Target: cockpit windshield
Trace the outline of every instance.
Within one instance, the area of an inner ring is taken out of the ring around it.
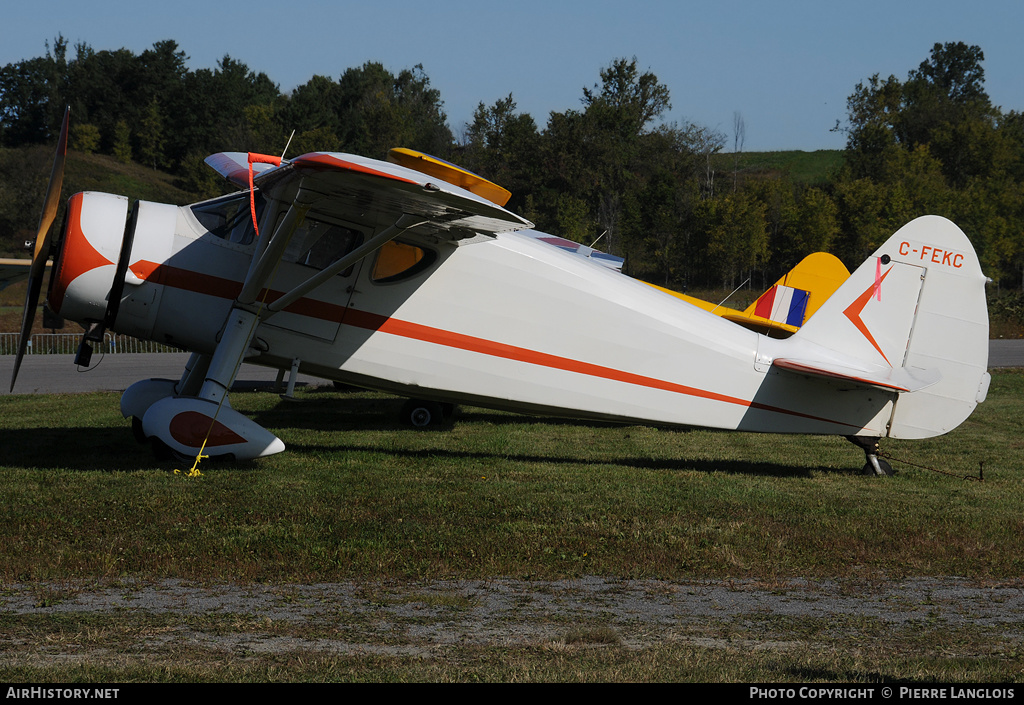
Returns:
[[[255,229],[253,225],[248,191],[193,205],[191,209],[196,218],[212,235],[236,244],[245,245],[251,244],[255,237]],[[261,217],[265,201],[258,190],[254,198],[257,219]]]

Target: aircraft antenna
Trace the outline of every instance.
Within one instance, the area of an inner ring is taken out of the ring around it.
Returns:
[[[294,136],[295,130],[293,129],[289,138],[282,153],[281,157],[281,161],[284,161],[287,150]]]
[[[591,243],[590,247],[593,248],[600,239],[606,234],[607,234],[608,230],[607,229],[601,233],[601,235]]]
[[[750,276],[746,280],[737,287],[728,295],[712,309],[711,313],[714,313],[717,308],[721,307],[729,298],[750,281]]]

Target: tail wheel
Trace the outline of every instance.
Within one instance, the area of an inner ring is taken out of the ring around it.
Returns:
[[[879,468],[875,468],[872,461],[870,460],[862,467],[862,474],[872,476],[876,476],[880,475],[887,476],[893,476],[897,473],[888,462],[881,458],[876,458],[874,462],[877,462]]]

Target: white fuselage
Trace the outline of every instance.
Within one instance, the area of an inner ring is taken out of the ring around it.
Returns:
[[[248,362],[289,369],[297,358],[303,372],[414,397],[535,413],[642,423],[776,432],[884,435],[896,394],[787,373],[784,385],[769,361],[793,341],[771,340],[632,279],[525,236],[509,233],[454,242],[412,238],[438,255],[431,267],[398,282],[374,282],[372,255],[256,327]],[[115,330],[170,343],[207,355],[212,353],[219,333],[247,270],[253,246],[240,246],[205,233],[187,209],[156,205],[165,223],[175,220],[174,237],[136,237],[131,256],[131,270],[144,276],[128,278]],[[273,293],[286,291],[309,276],[309,267],[283,261],[268,289]],[[153,262],[156,268],[136,267],[139,261]]]

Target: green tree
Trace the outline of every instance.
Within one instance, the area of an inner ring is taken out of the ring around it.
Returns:
[[[723,287],[734,288],[746,278],[752,277],[754,272],[766,262],[768,255],[768,240],[765,222],[765,205],[741,190],[735,194],[731,193],[719,198],[702,200],[699,208],[706,231],[708,262],[712,270],[717,273]]]
[[[847,155],[854,178],[871,177],[894,148],[911,150],[926,145],[942,166],[943,175],[952,183],[962,187],[971,177],[987,175],[991,171],[998,141],[996,136],[998,112],[992,105],[984,89],[983,53],[979,47],[956,42],[934,45],[929,58],[909,73],[907,81],[902,83],[893,76],[882,82],[876,73],[866,84],[859,83],[848,100]]]
[[[954,213],[953,219],[969,234],[978,253],[985,273],[994,280],[997,287],[1013,288],[1018,285],[1024,290],[1024,241],[1021,236],[1024,231],[1024,183],[1006,178],[994,178],[986,180],[975,180],[965,189],[955,194]]]
[[[75,120],[96,125],[101,132],[101,150],[109,154],[113,152],[120,137],[118,123],[123,122],[131,126],[139,125],[149,100],[141,100],[139,92],[140,79],[138,58],[127,49],[94,52],[88,45],[80,44],[76,48],[76,58],[68,64],[69,102]]]
[[[265,147],[255,144],[254,135],[246,115],[248,106],[263,106],[275,104],[280,95],[278,88],[265,74],[252,71],[244,64],[227,55],[219,61],[216,70],[201,69],[186,76],[183,94],[183,103],[175,133],[175,143],[170,150],[172,159],[180,160],[190,152],[210,153],[220,151],[256,151]]]
[[[596,225],[585,202],[567,193],[562,193],[557,195],[557,203],[555,216],[556,232],[559,236],[578,242],[588,244],[596,238],[594,232]]]
[[[642,145],[650,123],[670,108],[668,89],[650,72],[640,73],[635,59],[618,59],[600,72],[601,84],[583,90],[583,110],[551,114],[542,142],[543,164],[550,174],[548,188],[555,193],[568,192],[590,204],[591,211],[604,235],[603,246],[611,253],[625,252],[632,246],[619,240],[632,234],[620,232],[620,221],[626,201],[635,198],[631,193],[643,185]]]
[[[75,123],[70,125],[69,145],[71,149],[88,154],[94,153],[99,149],[101,136],[98,128],[94,125],[82,123]]]
[[[119,161],[126,164],[130,162],[132,157],[132,151],[130,138],[131,132],[127,121],[121,120],[116,125],[114,134],[113,155]]]
[[[630,61],[623,58],[614,60],[610,66],[600,71],[601,83],[590,89],[584,88],[583,103],[588,111],[594,109],[596,118],[602,121],[605,128],[626,139],[633,139],[642,133],[649,123],[671,108],[669,89],[664,85],[659,83],[657,77],[651,72],[640,73],[635,55]]]
[[[336,135],[340,130],[340,103],[341,97],[339,84],[328,77],[315,74],[310,80],[294,89],[280,113],[279,119],[288,132],[295,130],[297,134],[316,131],[324,131]]]
[[[979,47],[957,42],[934,45],[929,56],[901,83],[893,77],[882,83],[875,76],[866,84],[859,84],[848,102],[849,118],[846,169],[837,181],[834,192],[845,237],[838,247],[849,261],[859,261],[906,221],[923,214],[945,215],[960,225],[971,238],[988,275],[1003,285],[1024,284],[1024,249],[1019,245],[1024,225],[1019,185],[1024,177],[1024,122],[1016,112],[1004,114],[992,105],[984,87],[983,53]]]
[[[13,63],[0,68],[0,144],[11,146],[46,142],[55,137],[59,131],[65,106],[67,102],[67,40],[58,34],[51,49],[47,41],[45,56]]]
[[[473,122],[466,127],[466,143],[460,156],[464,166],[511,191],[512,195],[507,207],[514,210],[521,210],[530,191],[535,187],[538,180],[537,166],[540,137],[536,124],[530,115],[516,112],[516,103],[510,93],[506,98],[500,99],[490,107],[480,103],[474,113]]]
[[[143,51],[138,58],[140,83],[139,88],[140,95],[148,99],[159,98],[163,106],[180,100],[183,85],[188,72],[187,63],[188,57],[183,50],[179,49],[177,42],[170,40],[156,41],[152,48]]]
[[[847,101],[849,127],[843,128],[847,133],[846,162],[853,178],[872,177],[877,174],[886,152],[896,148],[899,142],[898,117],[902,107],[903,92],[902,85],[893,75],[882,81],[876,73],[868,79],[867,84],[859,83]]]
[[[159,104],[154,96],[150,101],[138,127],[137,132],[139,157],[142,163],[155,169],[164,167],[165,133],[165,121]]]
[[[368,62],[361,67],[346,70],[339,80],[338,115],[338,134],[345,150],[376,158],[384,158],[390,148],[402,146],[422,151],[444,158],[449,156],[453,143],[453,136],[447,124],[440,92],[432,87],[421,64],[393,75],[380,63]]]
[[[792,265],[787,264],[787,270],[806,255],[816,252],[830,252],[839,232],[838,208],[829,195],[821,189],[813,187],[805,190],[800,194],[791,213],[789,227],[791,248],[794,252],[791,258]]]

